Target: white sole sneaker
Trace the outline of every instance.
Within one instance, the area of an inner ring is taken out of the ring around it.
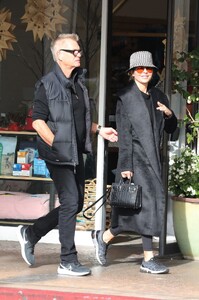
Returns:
[[[91,270],[88,268],[81,265],[80,264],[76,265],[72,263],[71,264],[69,263],[67,267],[64,267],[61,263],[59,266],[57,270],[57,273],[60,275],[77,276],[85,276],[91,274]]]
[[[21,225],[17,227],[17,235],[21,248],[21,253],[22,257],[26,263],[30,266],[34,265],[35,261],[34,259],[34,255],[31,254],[32,257],[29,261],[27,258],[27,254],[26,256],[25,249],[26,245],[28,242],[23,235],[23,234],[26,229],[22,230],[24,229],[22,228],[26,226]]]

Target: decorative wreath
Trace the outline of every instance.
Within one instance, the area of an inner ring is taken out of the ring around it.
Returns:
[[[50,39],[54,38],[57,31],[62,32],[62,24],[66,24],[68,22],[66,18],[64,18],[61,14],[68,10],[67,6],[63,5],[63,0],[27,0],[27,4],[25,6],[25,14],[21,18],[23,23],[27,23],[26,31],[33,31],[34,41],[38,39],[42,40],[43,36],[45,35]]]
[[[6,50],[13,50],[12,43],[17,41],[15,37],[12,33],[15,27],[16,26],[10,23],[11,19],[11,13],[8,9],[4,8],[0,10],[0,61],[3,61],[1,60],[6,59]]]

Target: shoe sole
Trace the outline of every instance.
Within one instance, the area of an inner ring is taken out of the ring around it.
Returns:
[[[100,265],[104,266],[106,265],[106,261],[104,264],[100,259],[100,258],[98,254],[98,251],[99,249],[97,240],[96,233],[95,231],[92,231],[91,236],[92,236],[92,240],[95,248],[95,252],[97,260],[98,261]]]
[[[163,271],[153,271],[147,268],[141,266],[140,268],[140,272],[144,273],[157,274],[166,274],[170,272],[168,271],[170,270],[166,269]]]
[[[21,230],[23,226],[21,224],[19,227],[18,225],[17,231],[17,235],[21,248],[21,254],[25,262],[30,266],[34,265],[34,263],[31,264],[27,259],[25,254],[24,247],[24,240],[21,233]]]
[[[83,276],[90,275],[91,273],[91,271],[85,272],[80,272],[76,273],[78,272],[73,272],[73,271],[58,267],[57,271],[58,275],[62,275],[75,276]]]

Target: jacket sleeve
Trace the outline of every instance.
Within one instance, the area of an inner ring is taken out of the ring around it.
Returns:
[[[165,119],[165,123],[164,130],[169,134],[173,133],[176,130],[177,126],[177,119],[173,111],[172,110],[172,115],[170,117],[166,118]]]
[[[33,113],[32,117],[33,121],[39,119],[43,120],[46,122],[47,122],[49,114],[49,111],[47,98],[45,89],[43,85],[44,84],[40,84],[35,90],[34,99],[33,109]]]
[[[126,171],[132,171],[133,173],[133,154],[132,133],[132,126],[127,115],[124,110],[122,102],[120,99],[118,99],[116,111],[116,123],[118,134],[119,153],[118,160],[118,170],[119,172]]]
[[[158,89],[158,91],[160,95],[160,100],[158,100],[162,103],[172,111],[172,115],[169,117],[165,117],[165,121],[164,130],[169,134],[173,133],[176,130],[177,126],[177,119],[174,112],[170,109],[170,107],[168,99],[166,95],[160,91]]]

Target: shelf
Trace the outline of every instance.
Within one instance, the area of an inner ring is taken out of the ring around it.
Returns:
[[[6,131],[0,130],[0,135],[31,135],[36,136],[37,134],[37,132],[33,131],[10,131],[4,130]]]
[[[4,175],[0,175],[0,180],[7,180],[5,179],[14,180],[19,180],[36,181],[47,181],[52,182],[52,179],[50,178],[42,177],[24,176],[20,176]],[[35,131],[14,131],[0,130],[0,135],[4,135],[9,136],[7,135],[12,135],[21,136],[19,135],[26,136],[24,135],[31,136],[36,136],[37,134],[37,132]]]
[[[38,181],[48,181],[52,182],[52,179],[50,178],[42,177],[38,177],[24,176],[20,176],[4,175],[0,175],[0,180],[23,180]]]
[[[56,191],[53,182],[51,178],[42,177],[34,176],[22,176],[4,175],[0,175],[0,180],[25,181],[33,181],[49,183],[49,192],[50,196],[49,203],[49,211],[51,211],[55,206],[55,193]],[[19,141],[24,140],[28,137],[28,139],[35,140],[37,133],[36,131],[18,131],[0,130],[0,136],[13,136],[11,137],[15,136],[17,140],[16,151],[19,149]],[[0,224],[17,224],[18,220],[13,220],[3,219],[5,220],[0,220]],[[21,225],[23,221],[20,221]],[[22,220],[25,222],[26,222],[26,220]]]
[[[0,223],[1,227],[2,225],[6,226],[4,225],[12,226],[27,225],[32,225],[34,224],[34,220],[30,221],[32,220],[20,220],[10,219],[12,220],[8,219],[0,219]]]

